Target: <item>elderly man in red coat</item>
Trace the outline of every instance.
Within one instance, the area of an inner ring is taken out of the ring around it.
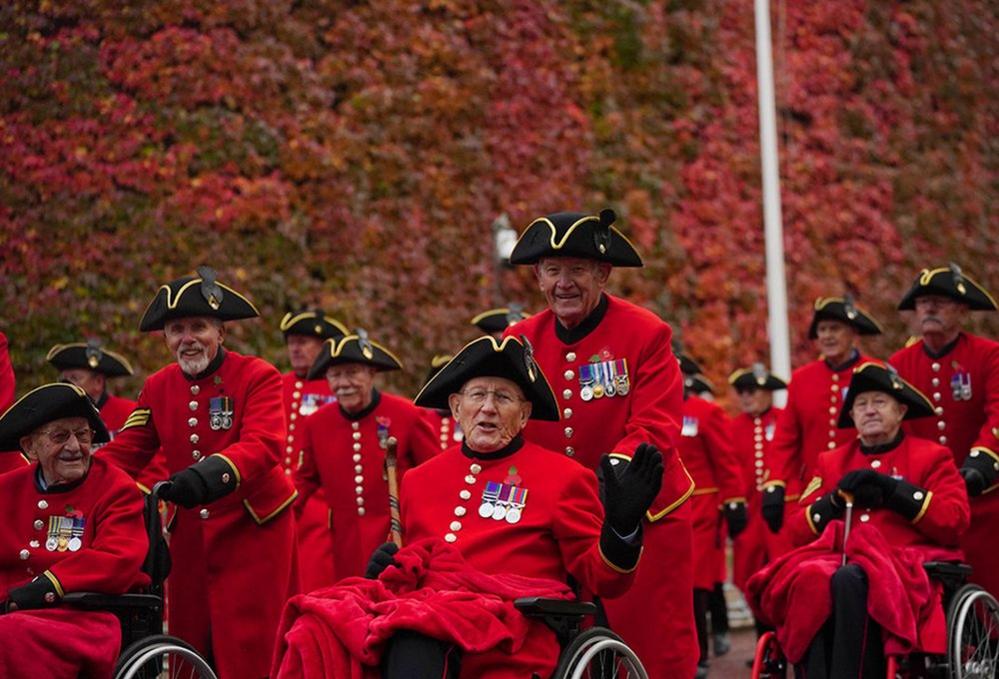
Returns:
[[[307,375],[311,380],[325,376],[337,401],[321,408],[304,422],[302,442],[302,463],[294,477],[301,494],[296,511],[321,487],[332,511],[334,580],[362,574],[370,553],[386,540],[389,530],[389,500],[384,468],[386,446],[390,436],[396,439],[400,474],[434,456],[440,449],[423,411],[408,400],[376,389],[373,383],[378,372],[402,369],[401,363],[389,350],[369,339],[365,330],[341,338],[327,340]]]
[[[259,315],[248,299],[217,280],[214,270],[200,266],[197,275],[183,277],[161,287],[146,310],[139,328],[144,331],[161,330],[176,361],[146,379],[138,403],[119,435],[99,453],[135,475],[162,445],[172,483],[159,496],[180,506],[169,528],[173,569],[169,579],[168,621],[171,634],[181,637],[214,662],[221,679],[267,676],[280,610],[297,587],[294,517],[290,507],[297,494],[280,466],[286,432],[279,371],[263,360],[223,349],[225,322]]]
[[[125,473],[105,461],[92,458],[92,444],[106,441],[109,434],[86,393],[74,384],[47,384],[26,394],[0,417],[0,450],[21,449],[35,464],[0,476],[0,492],[6,513],[0,525],[0,614],[0,653],[0,676],[63,679],[109,677],[121,645],[119,622],[112,613],[74,610],[60,606],[60,600],[68,593],[86,591],[121,594],[149,582],[140,570],[148,549],[140,492]]]
[[[280,328],[284,335],[291,370],[283,375],[283,395],[287,425],[287,432],[283,463],[284,473],[290,477],[301,465],[303,457],[302,435],[304,419],[325,405],[336,401],[325,378],[308,379],[308,371],[318,356],[325,340],[342,337],[350,333],[346,327],[320,310],[301,310],[287,314],[281,319]],[[297,521],[297,538],[302,592],[334,584],[332,541],[332,516],[323,491],[318,489],[305,503]]]
[[[532,265],[549,308],[507,329],[506,336],[525,337],[534,347],[536,359],[553,383],[563,421],[530,423],[524,435],[528,440],[563,454],[594,470],[606,452],[626,461],[639,442],[651,443],[663,452],[665,470],[662,487],[643,524],[645,555],[632,588],[622,596],[604,600],[611,625],[640,656],[651,676],[684,679],[694,676],[698,654],[692,603],[693,575],[691,515],[686,502],[695,487],[678,454],[683,396],[682,377],[671,347],[671,327],[650,312],[604,291],[613,266],[639,267],[642,259],[627,240],[613,225],[615,213],[606,209],[599,214],[559,213],[533,220],[521,236],[510,258],[513,264]]]
[[[98,340],[92,339],[85,343],[56,344],[48,353],[47,361],[59,370],[59,379],[80,386],[96,405],[112,440],[117,435],[134,409],[137,402],[110,393],[107,388],[107,381],[114,378],[134,375],[133,368],[124,356],[102,347]],[[167,477],[166,468],[162,453],[157,453],[136,480],[145,493],[158,481]],[[94,446],[95,451],[100,447]]]
[[[398,602],[379,597],[376,617],[333,621],[339,637],[365,638],[366,650],[389,646],[382,658],[382,677],[393,679],[456,677],[500,679],[551,675],[559,653],[554,633],[539,621],[524,620],[507,601],[495,604],[510,594],[505,587],[491,591],[491,586],[516,583],[525,588],[518,596],[525,596],[528,589],[547,589],[566,597],[569,576],[591,591],[612,597],[630,585],[641,553],[641,520],[662,482],[661,457],[653,447],[641,444],[632,465],[617,464],[607,456],[600,462],[607,479],[602,507],[594,473],[561,455],[524,440],[521,432],[529,420],[558,421],[560,414],[554,393],[527,348],[514,338],[483,337],[470,343],[419,392],[417,404],[433,408],[448,407],[467,434],[463,441],[409,472],[403,480],[401,499],[403,538],[412,545],[401,552],[390,542],[373,554],[367,574],[380,582],[354,588],[380,595],[400,581],[400,571],[411,571],[411,551],[434,541],[457,548],[464,569],[451,574],[456,583],[472,582],[476,587],[432,592],[429,587],[395,592]],[[309,663],[298,673],[292,648],[276,677],[344,676]],[[475,618],[464,625],[451,625],[452,617],[461,617],[462,606]],[[314,611],[324,602],[302,597]],[[298,636],[294,629],[285,637],[291,645]],[[480,606],[472,597],[473,592],[485,596]],[[347,611],[361,614],[362,608],[355,603]],[[426,616],[413,615],[426,607]]]
[[[889,360],[902,376],[930,396],[934,407],[934,416],[909,423],[911,434],[937,441],[950,450],[965,480],[971,500],[971,524],[962,541],[962,547],[973,570],[971,579],[999,597],[999,552],[996,548],[995,537],[999,528],[999,492],[995,492],[999,475],[999,342],[962,331],[962,325],[969,311],[996,311],[996,299],[953,264],[948,267],[923,270],[899,305],[900,310],[912,310],[922,339],[896,353]]]
[[[778,638],[790,661],[802,666],[808,678],[864,677],[885,677],[885,653],[903,653],[915,650],[939,654],[946,649],[945,625],[939,588],[931,585],[921,565],[928,560],[960,558],[959,539],[970,518],[965,486],[948,450],[938,443],[902,433],[902,420],[931,417],[934,409],[927,398],[883,363],[866,361],[855,369],[838,423],[844,427],[856,426],[858,439],[817,456],[815,475],[806,488],[798,510],[789,517],[787,529],[797,545],[806,545],[785,555],[752,578],[749,585],[751,604],[766,620],[777,625]],[[853,529],[846,540],[841,526],[848,499],[852,502]]]
[[[772,447],[774,475],[765,484],[761,510],[771,532],[779,534],[786,512],[792,511],[807,481],[812,477],[816,458],[819,453],[849,442],[856,435],[850,428],[837,428],[837,414],[846,395],[846,387],[855,366],[869,359],[857,349],[858,337],[881,334],[881,327],[873,317],[846,297],[819,297],[814,304],[814,311],[808,334],[820,352],[821,358],[796,369],[791,376],[786,407],[778,419]],[[789,542],[786,537],[782,542],[788,548]]]

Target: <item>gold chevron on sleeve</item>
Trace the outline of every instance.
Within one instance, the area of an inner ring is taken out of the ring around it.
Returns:
[[[151,409],[147,408],[137,408],[129,415],[120,431],[135,427],[143,427],[149,424],[151,417]]]

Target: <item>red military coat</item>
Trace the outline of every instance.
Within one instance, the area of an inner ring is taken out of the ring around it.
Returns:
[[[297,522],[297,539],[300,568],[301,590],[307,592],[335,583],[333,564],[332,539],[332,516],[323,491],[319,489],[305,502]],[[336,397],[331,393],[327,379],[304,380],[291,371],[282,375],[287,432],[283,460],[284,473],[290,477],[301,464],[303,455],[301,442],[304,419],[325,405],[336,401]]]
[[[384,466],[385,452],[380,443],[389,436],[397,438],[398,476],[400,480],[408,470],[439,452],[439,446],[419,408],[405,398],[377,391],[370,407],[355,415],[349,416],[336,404],[327,405],[305,420],[303,431],[303,462],[295,474],[296,483],[305,499],[322,486],[333,516],[333,555],[336,580],[363,574],[371,553],[388,539],[389,527],[389,499]]]
[[[208,455],[219,455],[230,463],[239,480],[236,491],[200,509],[178,509],[171,531],[171,550],[174,566],[170,577],[169,630],[204,651],[212,650],[221,678],[266,676],[281,610],[287,597],[296,590],[294,521],[288,508],[297,494],[280,467],[285,432],[280,375],[274,367],[258,358],[225,351],[199,379],[188,378],[175,363],[151,375],[145,383],[136,408],[119,434],[99,452],[135,475],[161,445],[169,472],[178,472]]]
[[[457,444],[406,474],[401,493],[401,512],[406,543],[433,537],[442,538],[458,547],[469,565],[487,574],[511,574],[566,582],[570,574],[585,588],[602,596],[620,595],[631,583],[634,574],[611,565],[600,551],[599,539],[603,521],[603,507],[599,499],[595,474],[561,455],[527,442],[517,450],[501,456],[473,456]],[[488,503],[487,483],[514,485],[522,495],[515,522],[509,510],[499,519],[481,514],[479,509]],[[547,676],[554,668],[556,659],[539,653],[545,646],[528,642],[515,659],[526,677],[535,671]],[[462,660],[462,677],[475,677],[482,673],[477,668],[490,666],[488,656],[466,655]]]
[[[693,527],[694,588],[711,590],[725,570],[723,545],[725,534],[722,524],[721,503],[745,498],[738,460],[728,438],[726,414],[718,405],[690,394],[683,403],[681,436],[679,447],[680,457],[695,483],[691,504]]]
[[[432,430],[438,435],[438,439],[441,450],[445,450],[455,444],[463,442],[463,433],[459,424],[451,415],[449,411],[439,411],[435,409],[423,408],[423,414],[425,418],[430,425]]]
[[[108,430],[110,437],[114,438],[125,424],[129,416],[135,410],[136,402],[132,400],[110,394],[106,392],[97,403],[101,418]],[[166,466],[162,453],[157,453],[143,469],[138,473],[136,481],[145,492],[149,491],[155,483],[166,479],[169,475],[166,470]],[[96,445],[93,450],[99,449],[102,445]]]
[[[507,328],[504,335],[525,336],[533,345],[535,358],[553,387],[563,417],[560,422],[530,421],[524,435],[528,440],[571,457],[594,470],[603,454],[612,452],[631,457],[637,444],[650,441],[662,450],[666,464],[662,489],[648,516],[653,522],[644,527],[644,555],[633,585],[623,597],[603,600],[612,626],[639,655],[652,677],[688,677],[694,674],[698,655],[691,594],[693,583],[690,509],[683,504],[695,488],[676,450],[679,442],[682,401],[682,378],[670,345],[672,332],[669,326],[650,312],[619,298],[605,294],[598,308],[572,332],[561,327],[549,309]],[[615,374],[615,395],[582,399],[586,378],[599,372],[605,380],[608,373]]]
[[[37,485],[37,464],[0,476],[0,492],[5,508],[5,519],[0,524],[0,602],[6,600],[10,589],[24,585],[38,575],[49,579],[60,594],[87,591],[120,594],[148,583],[148,577],[140,571],[149,546],[143,521],[141,495],[130,477],[104,460],[94,459],[86,477],[80,482],[43,491]],[[10,676],[87,676],[91,670],[110,672],[120,644],[119,623],[107,613],[56,608],[41,611],[27,610],[0,616],[0,673],[11,672]]]
[[[784,546],[781,539],[767,528],[760,511],[763,487],[773,474],[772,443],[776,428],[776,424],[782,409],[772,407],[755,418],[743,412],[729,421],[729,438],[736,455],[740,461],[743,492],[747,500],[749,518],[746,530],[733,541],[733,580],[737,587],[744,590],[746,581],[757,571],[789,548]]]
[[[938,441],[950,450],[956,463],[959,467],[972,450],[999,461],[999,342],[961,332],[952,348],[943,356],[934,359],[927,353],[922,340],[894,354],[890,360],[901,376],[930,398],[937,410],[937,417],[916,419],[905,423],[905,429],[914,435]],[[999,596],[999,551],[995,547],[995,536],[999,526],[999,493],[995,485],[980,496],[971,499],[972,524],[962,540],[962,547],[973,570],[971,580],[983,586],[994,595]]]
[[[847,443],[857,436],[854,428],[839,429],[837,425],[839,415],[854,368],[861,363],[871,359],[859,354],[855,359],[834,370],[822,359],[811,362],[795,370],[789,383],[786,407],[778,419],[773,442],[774,474],[770,482],[785,483],[785,502],[797,501],[804,487],[814,474],[815,461],[819,453]]]

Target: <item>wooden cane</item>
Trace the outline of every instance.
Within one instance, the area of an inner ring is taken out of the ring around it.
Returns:
[[[388,487],[390,518],[390,527],[389,540],[402,548],[402,531],[399,500],[399,493],[397,475],[397,452],[398,440],[393,436],[389,436],[386,441],[385,465]]]
[[[852,521],[854,499],[853,495],[844,491],[838,491],[838,493],[845,501],[845,506],[843,542],[843,552],[841,566],[847,566],[847,540],[850,533]]]

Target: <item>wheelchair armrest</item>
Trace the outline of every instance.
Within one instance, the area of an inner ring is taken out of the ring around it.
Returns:
[[[561,616],[570,617],[581,617],[596,614],[597,606],[591,602],[534,597],[524,597],[514,600],[514,606],[526,616],[531,617]]]
[[[86,592],[71,592],[62,597],[61,604],[85,610],[95,610],[110,611],[130,609],[139,609],[160,610],[162,606],[162,599],[158,596],[147,594],[129,594],[111,595],[102,593]]]
[[[930,561],[923,564],[924,569],[930,578],[944,580],[966,580],[971,574],[972,568],[969,564],[953,561]]]

